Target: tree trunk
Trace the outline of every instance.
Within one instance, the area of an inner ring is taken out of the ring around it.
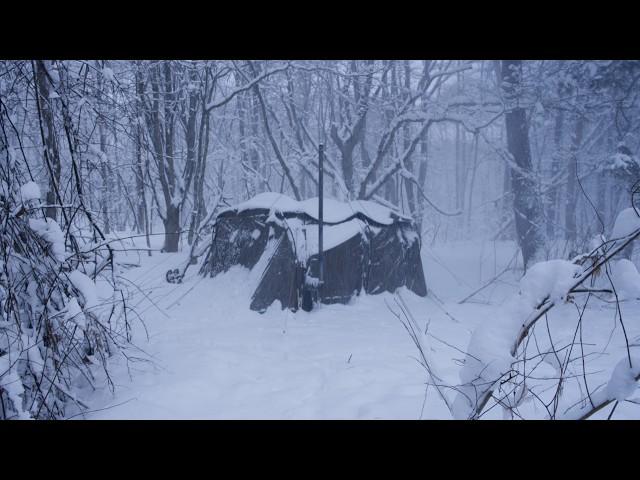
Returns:
[[[143,127],[142,123],[144,107],[143,103],[144,87],[144,82],[141,67],[141,62],[137,60],[135,73],[136,89],[136,163],[135,167],[136,187],[138,195],[138,207],[137,212],[138,234],[144,231],[148,250],[148,255],[151,256],[150,243],[150,221],[146,199],[146,193],[144,181],[144,172],[149,173],[149,167],[148,162],[143,162]]]
[[[106,139],[103,127],[101,123],[99,127],[100,145],[101,152],[100,165],[100,173],[102,182],[101,191],[101,200],[100,200],[104,226],[104,233],[108,235],[111,231],[110,213],[108,205],[113,205],[113,199],[109,191],[109,179],[108,164],[107,166],[108,159],[106,151]]]
[[[196,171],[194,181],[194,208],[190,226],[188,239],[190,244],[194,241],[202,220],[207,214],[204,199],[204,181],[209,142],[210,124],[210,113],[203,108],[202,110],[198,143],[198,149],[196,167]],[[209,102],[213,92],[213,88],[211,88],[206,101]],[[205,86],[205,94],[207,93],[208,83]]]
[[[504,60],[502,64],[502,75],[504,96],[508,107],[505,116],[508,149],[517,167],[510,169],[514,198],[513,204],[518,242],[521,249],[525,268],[536,261],[543,250],[543,238],[540,231],[541,225],[541,203],[536,191],[533,176],[526,111],[518,102],[520,94],[522,60]]]
[[[263,118],[263,125],[269,141],[283,171],[283,174],[286,178],[292,190],[296,200],[301,200],[301,197],[290,169],[286,162],[274,137],[270,127],[266,105],[263,97],[260,91],[258,84],[253,84],[253,90],[257,98]],[[250,62],[250,66],[255,76],[257,76],[257,72],[254,66]]]
[[[104,85],[100,62],[98,60],[96,64],[98,68],[97,77],[97,82],[96,99],[98,115],[98,128],[100,148],[99,168],[101,179],[100,202],[100,206],[104,224],[104,234],[110,234],[111,228],[109,206],[113,204],[113,199],[109,190],[110,182],[108,168],[108,158],[106,142],[106,135],[104,121],[104,115],[102,101],[102,97]]]
[[[136,189],[138,197],[137,214],[136,218],[137,230],[138,233],[148,233],[148,224],[147,211],[144,182],[142,146],[143,140],[143,135],[141,121],[143,113],[142,98],[144,89],[144,85],[141,72],[138,65],[136,71],[136,109],[137,113],[136,124],[136,162],[134,171],[136,179]]]
[[[473,213],[472,209],[473,205],[473,193],[477,175],[478,165],[479,139],[479,134],[476,132],[474,136],[473,151],[473,164],[471,168],[471,176],[467,196],[467,232],[471,231]]]
[[[180,235],[180,204],[177,189],[177,183],[174,154],[174,130],[175,132],[174,107],[175,97],[173,92],[174,86],[171,62],[167,61],[163,62],[164,84],[164,144],[165,150],[164,154],[165,178],[167,185],[165,189],[165,200],[166,214],[164,222],[165,230],[165,238],[163,250],[166,252],[177,252]]]
[[[250,95],[248,104],[249,108],[249,116],[251,132],[251,136],[249,138],[249,156],[252,168],[256,171],[261,173],[263,178],[267,178],[268,174],[267,169],[268,167],[267,162],[260,162],[260,156],[256,145],[258,140],[259,130],[259,123],[260,113],[258,105],[258,98],[254,92]],[[253,190],[252,195],[260,193],[265,190],[263,184],[255,174],[253,177]]]
[[[417,211],[414,184],[410,178],[399,177],[404,179],[404,185],[406,192],[409,210],[413,218],[417,221]],[[410,97],[411,81],[411,72],[409,60],[405,60],[404,65],[404,87],[405,91],[403,96],[405,101]],[[410,148],[411,140],[411,125],[408,123],[403,126],[403,148],[405,152]],[[414,167],[412,155],[410,154],[405,161],[405,168],[412,174],[414,174]]]
[[[47,169],[49,173],[49,187],[46,194],[46,201],[48,206],[45,211],[45,215],[49,218],[56,220],[57,214],[57,209],[54,205],[60,201],[56,192],[60,182],[61,170],[61,166],[59,153],[54,124],[53,114],[51,106],[49,80],[47,77],[47,70],[44,61],[40,60],[36,60],[36,78],[38,89],[38,104],[40,108],[43,126],[43,139],[45,151],[45,160],[47,164]]]
[[[427,173],[428,163],[428,142],[429,130],[427,129],[423,135],[420,144],[420,159],[418,177],[418,182],[421,188],[424,190]],[[424,214],[425,201],[423,195],[418,195],[418,211],[416,216],[416,220],[419,232],[422,233],[422,226]]]
[[[164,222],[165,236],[164,245],[162,250],[165,252],[177,252],[179,247],[180,233],[180,207],[172,205],[167,208]]]
[[[554,141],[555,151],[552,158],[551,171],[551,181],[555,178],[560,170],[560,163],[562,155],[562,137],[564,122],[564,111],[559,111],[555,117],[554,134]],[[549,194],[546,214],[547,222],[547,237],[552,240],[555,236],[555,226],[557,218],[558,206],[558,187],[552,187],[549,192]]]
[[[571,249],[575,249],[575,245],[577,237],[576,216],[576,211],[577,197],[576,193],[578,172],[577,171],[578,152],[582,142],[584,130],[584,118],[580,116],[576,119],[575,130],[572,143],[571,153],[567,167],[567,193],[565,213],[565,226],[567,238]]]
[[[249,165],[248,161],[247,144],[246,120],[247,106],[249,103],[248,99],[247,99],[249,92],[244,92],[236,98],[238,98],[236,106],[238,118],[238,131],[239,139],[238,143],[241,165],[243,165],[243,178],[245,184],[245,188],[248,197],[252,197],[256,194],[254,186],[255,182],[254,175],[250,175],[248,169],[244,167],[245,165]],[[236,75],[236,87],[240,87],[241,83]]]

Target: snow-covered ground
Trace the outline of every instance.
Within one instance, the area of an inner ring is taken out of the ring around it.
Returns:
[[[215,278],[202,278],[197,274],[198,266],[191,266],[182,285],[166,283],[165,271],[182,265],[187,254],[127,253],[127,261],[141,265],[127,270],[125,276],[141,290],[131,287],[133,304],[144,319],[150,340],[137,322],[134,341],[154,363],[125,363],[121,357],[113,363],[114,396],[107,388],[93,393],[89,399],[94,411],[86,416],[92,419],[448,419],[452,416],[432,386],[426,389],[427,374],[417,361],[418,353],[413,342],[390,308],[397,310],[393,294],[357,297],[350,305],[323,306],[311,313],[282,311],[275,305],[262,315],[248,309],[255,280],[247,270],[237,267]],[[423,332],[428,328],[424,341],[433,367],[446,383],[456,385],[465,351],[475,327],[505,314],[503,303],[517,294],[521,270],[508,271],[466,303],[457,303],[505,269],[514,256],[514,245],[503,242],[470,242],[423,248],[423,262],[430,295],[423,299],[404,289],[400,293]],[[582,319],[588,369],[596,372],[588,380],[592,389],[605,382],[625,351],[620,325],[615,326],[613,305],[595,301]],[[554,337],[568,342],[575,333],[577,318],[575,305],[558,306],[549,316],[549,325]],[[633,340],[640,336],[640,309],[636,301],[621,304],[628,336]],[[640,418],[640,405],[621,403],[614,418]],[[532,416],[542,417],[545,412],[539,406],[522,407]],[[545,343],[546,326],[536,333],[538,342]],[[502,412],[495,408],[484,418],[502,418]],[[540,366],[540,375],[553,375],[553,369]],[[607,416],[609,407],[593,418]],[[158,247],[163,239],[156,237],[154,247]],[[566,396],[571,399],[571,386]]]

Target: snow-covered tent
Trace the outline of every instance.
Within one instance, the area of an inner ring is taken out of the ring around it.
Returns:
[[[229,269],[232,265],[241,265],[260,274],[260,281],[252,296],[251,310],[264,311],[277,299],[282,307],[294,310],[309,305],[310,294],[323,303],[347,303],[349,299],[363,291],[369,294],[375,294],[405,286],[420,296],[425,296],[427,292],[420,254],[420,240],[413,221],[379,204],[367,201],[355,201],[344,203],[329,199],[324,200],[323,248],[324,252],[324,283],[320,289],[315,288],[319,274],[318,253],[318,198],[296,201],[282,194],[267,192],[219,213],[216,220],[211,244],[200,271],[204,275],[214,276]]]

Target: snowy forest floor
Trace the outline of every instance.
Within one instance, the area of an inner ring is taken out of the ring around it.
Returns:
[[[167,284],[165,271],[182,266],[187,253],[175,254],[120,252],[119,260],[141,265],[125,270],[125,277],[132,282],[130,304],[142,315],[148,331],[149,341],[140,322],[134,322],[134,343],[146,352],[151,362],[126,362],[119,356],[113,363],[112,378],[116,386],[115,395],[105,388],[88,396],[93,411],[85,415],[89,419],[450,419],[451,415],[433,387],[426,389],[427,374],[417,360],[418,351],[400,321],[388,310],[395,307],[393,295],[360,296],[347,305],[324,305],[310,313],[282,311],[275,305],[262,315],[248,309],[256,279],[247,270],[237,267],[212,279],[198,276],[199,265],[190,267],[182,284]],[[424,332],[428,324],[428,334],[425,339],[433,365],[445,382],[455,386],[472,330],[481,322],[489,322],[502,313],[501,305],[517,292],[522,270],[509,270],[466,303],[457,303],[505,269],[515,254],[512,242],[466,242],[431,248],[424,244],[422,255],[430,295],[423,299],[403,288],[400,293]],[[584,317],[583,330],[589,386],[592,390],[608,380],[612,367],[626,354],[620,325],[614,321],[615,305],[592,300]],[[555,308],[548,317],[553,337],[569,343],[576,330],[577,316],[575,305],[567,304]],[[640,333],[640,302],[623,302],[621,306],[631,344],[637,344]],[[640,418],[640,406],[627,401],[619,405],[613,418]],[[523,407],[530,417],[544,418],[544,407],[533,405]],[[548,332],[543,324],[536,333],[536,340],[544,344]],[[495,407],[482,418],[504,418],[501,410]],[[541,378],[554,372],[551,368],[543,364],[538,371]],[[580,395],[578,384],[567,388],[567,397]],[[163,239],[158,235],[151,246],[158,249]],[[607,418],[609,407],[593,417]]]

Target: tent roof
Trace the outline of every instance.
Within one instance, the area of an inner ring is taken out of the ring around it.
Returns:
[[[340,223],[350,219],[359,214],[364,216],[376,223],[384,225],[390,225],[396,221],[411,221],[411,219],[375,202],[361,200],[346,202],[341,202],[325,197],[324,204],[323,220],[327,223]],[[305,214],[317,221],[318,217],[318,196],[302,201],[297,201],[283,194],[272,192],[264,192],[244,202],[221,211],[220,215],[232,212],[239,213],[250,210],[263,210],[285,214]]]

